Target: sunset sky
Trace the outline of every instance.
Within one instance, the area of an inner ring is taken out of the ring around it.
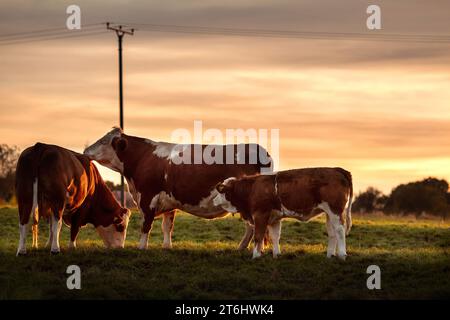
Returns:
[[[286,39],[150,32],[138,29],[135,35],[124,39],[125,87],[125,132],[130,134],[169,142],[172,131],[178,128],[192,129],[194,120],[202,120],[205,128],[280,129],[280,169],[319,166],[341,166],[353,172],[356,191],[372,185],[387,193],[397,184],[431,176],[450,180],[450,43],[421,43],[339,40]],[[113,33],[106,33],[97,36],[37,42],[0,46],[1,69],[0,84],[0,142],[24,148],[38,141],[57,144],[80,152],[118,123],[117,39]],[[48,1],[2,0],[0,7],[1,35],[65,26],[67,5],[74,4],[81,6],[82,24],[97,23],[108,21],[197,26],[326,32],[370,33],[366,28],[366,9],[369,4],[379,4],[382,11],[382,30],[374,33],[450,35],[450,1],[360,1],[287,1],[273,0],[191,1],[89,1]],[[103,168],[104,178],[117,181],[118,176]]]

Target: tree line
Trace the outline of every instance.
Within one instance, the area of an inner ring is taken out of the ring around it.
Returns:
[[[435,216],[441,217],[445,220],[450,214],[450,200],[449,185],[446,180],[431,177],[421,180],[399,185],[394,188],[389,195],[385,195],[379,190],[373,187],[369,187],[366,191],[359,193],[354,200],[352,208],[352,212],[368,213],[377,212],[383,212],[389,215],[400,215],[413,214],[418,217],[426,213]]]
[[[399,185],[394,188],[389,195],[385,195],[379,190],[371,186],[356,196],[353,203],[352,211],[362,213],[383,212],[390,215],[399,215],[412,214],[419,216],[425,213],[441,217],[445,219],[450,216],[450,200],[449,185],[446,180],[430,177],[422,180]],[[0,144],[0,204],[5,203],[15,204],[14,188],[16,163],[20,153],[19,147],[13,146],[9,146],[6,144]],[[113,183],[113,182],[107,181],[105,182],[112,191],[120,190],[120,186]]]

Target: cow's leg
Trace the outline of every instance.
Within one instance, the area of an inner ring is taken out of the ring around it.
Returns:
[[[277,259],[277,256],[281,254],[279,243],[281,232],[281,218],[270,225],[268,225],[268,230],[273,246],[273,257]]]
[[[71,249],[75,249],[76,247],[76,241],[80,228],[79,224],[78,223],[78,219],[75,217],[78,217],[78,214],[73,214],[72,217],[71,222],[70,237],[69,248]]]
[[[148,240],[150,231],[151,231],[155,215],[155,209],[150,209],[148,205],[146,206],[142,206],[141,209],[143,213],[144,217],[142,218],[144,218],[141,230],[141,235],[140,242],[138,248],[141,249],[147,249],[148,245]]]
[[[33,215],[33,219],[35,219],[34,215],[35,215],[38,204],[37,199],[37,188],[38,182],[36,178],[32,185],[32,189],[27,191],[32,192],[32,198],[26,201],[19,201],[19,236],[20,234],[18,249],[16,255],[26,255],[26,237],[27,233],[28,225],[30,221],[30,216]],[[34,244],[34,236],[33,238],[33,246]]]
[[[264,239],[266,232],[267,227],[270,214],[269,213],[261,212],[257,212],[253,215],[253,219],[255,223],[254,241],[255,245],[253,251],[253,258],[257,258],[261,256],[263,245]]]
[[[239,245],[238,249],[241,250],[247,249],[249,244],[253,237],[254,233],[254,226],[247,221],[245,223],[246,230],[245,228],[245,233]]]
[[[340,259],[345,260],[347,255],[346,248],[346,239],[345,228],[344,224],[339,217],[336,217],[335,228],[335,232],[337,236],[338,241],[337,242],[337,255]]]
[[[38,226],[37,224],[33,224],[32,227],[32,247],[33,249],[37,249],[38,247]]]
[[[336,236],[337,246],[337,255],[339,259],[345,260],[346,256],[346,248],[345,229],[343,221],[340,216],[334,213],[331,209],[327,208],[329,210],[325,210],[330,220],[330,223],[334,232],[335,238]]]
[[[330,258],[336,255],[337,239],[334,229],[333,225],[331,224],[331,220],[327,213],[326,215],[326,225],[328,236],[328,238],[327,257]]]
[[[63,210],[61,209],[54,209],[51,215],[51,219],[52,221],[51,226],[52,232],[52,236],[51,253],[53,254],[57,254],[61,251],[60,250],[59,238],[62,225],[62,214]]]
[[[39,222],[38,210],[37,205],[36,207],[32,213],[33,215],[32,234],[32,248],[37,249],[38,247],[38,220]]]
[[[163,244],[163,248],[172,248],[172,235],[174,224],[175,214],[175,210],[171,210],[173,211],[168,212],[163,215],[162,228],[164,239]]]
[[[266,248],[269,246],[270,242],[270,235],[268,229],[266,229],[266,231],[263,242],[262,251],[263,253],[265,249]]]
[[[27,228],[28,224],[21,224],[19,221],[19,236],[20,234],[18,249],[16,254],[17,256],[22,255],[26,255],[26,238]]]
[[[54,220],[50,217],[49,219],[48,217],[49,231],[49,236],[45,246],[47,248],[51,246],[53,239],[52,224],[52,220]]]

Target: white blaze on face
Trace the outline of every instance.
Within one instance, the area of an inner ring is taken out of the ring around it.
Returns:
[[[124,219],[124,232],[118,232],[114,224],[112,224],[106,227],[99,225],[96,229],[100,236],[103,240],[106,247],[109,248],[123,248],[125,243],[127,228],[129,220],[130,215],[130,211],[128,209],[128,213],[124,215],[123,219]]]
[[[225,210],[229,212],[235,213],[238,212],[237,208],[231,204],[231,202],[227,200],[225,194],[223,193],[218,192],[217,196],[215,196],[213,200],[213,204],[216,206],[220,206]],[[223,181],[223,183],[226,187],[228,185],[229,181],[236,180],[234,176]]]
[[[121,132],[119,128],[115,128],[100,139],[96,142],[84,150],[84,154],[103,165],[117,172],[123,173],[123,164],[117,156],[116,152],[112,146],[112,140],[117,137],[121,137]]]
[[[231,204],[231,202],[227,200],[225,194],[219,193],[218,194],[215,198],[214,197],[213,203],[215,206],[219,206],[223,208],[225,210],[229,212],[234,213],[238,212],[237,208]]]
[[[122,249],[124,246],[125,236],[125,232],[118,232],[113,224],[110,225],[106,227],[100,226],[99,225],[96,229],[100,236],[103,240],[106,247],[109,248],[117,248],[121,247]]]

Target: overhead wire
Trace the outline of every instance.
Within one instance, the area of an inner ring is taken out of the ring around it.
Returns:
[[[374,41],[432,43],[441,43],[445,44],[450,43],[450,35],[413,34],[383,33],[376,32],[360,33],[336,32],[306,31],[283,30],[267,29],[254,29],[232,28],[197,26],[158,24],[131,22],[111,22],[112,25],[131,27],[138,31],[189,34],[249,37],[272,38],[303,39],[332,40],[351,40]],[[0,46],[25,43],[37,41],[41,41],[89,36],[108,32],[105,29],[101,30],[106,23],[91,23],[89,24],[83,24],[81,30],[69,30],[63,27],[57,28],[52,28],[0,35]]]

